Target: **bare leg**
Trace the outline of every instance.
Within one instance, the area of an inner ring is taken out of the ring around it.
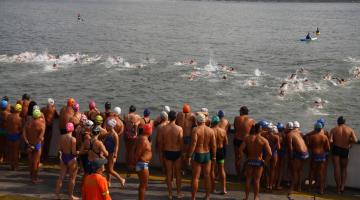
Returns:
[[[36,183],[39,183],[40,181],[38,178],[39,165],[40,163],[41,149],[37,151],[35,151],[37,150],[33,151],[34,164],[33,162],[34,175],[34,179]]]
[[[340,160],[341,172],[341,183],[340,188],[341,192],[344,192],[345,185],[347,177],[347,171],[348,159],[341,158]]]
[[[245,198],[243,199],[247,200],[249,197],[250,190],[251,184],[251,182],[253,178],[253,168],[249,166],[246,166],[246,172],[245,170],[246,178],[245,194]]]
[[[107,172],[108,172],[107,175],[108,182],[110,185],[110,181],[111,175],[115,177],[119,182],[122,188],[125,186],[125,179],[123,178],[113,169],[115,160],[113,154],[110,154],[108,157]]]
[[[197,191],[198,189],[198,184],[201,171],[201,165],[198,163],[194,161],[192,161],[192,195],[191,199],[194,200],[195,200]]]
[[[182,162],[181,158],[175,161],[175,174],[176,178],[177,194],[178,198],[184,197],[183,196],[183,195],[181,191],[181,185],[182,177],[181,168]]]
[[[260,181],[262,175],[263,169],[263,167],[253,167],[253,171],[254,183],[254,200],[258,200],[259,199],[259,195]]]
[[[325,183],[325,177],[327,172],[323,169],[325,169],[326,162],[320,162],[319,164],[318,162],[317,173],[318,175],[319,173],[319,177],[320,185],[319,183],[320,189],[319,193],[322,194],[324,193]]]
[[[70,163],[68,163],[69,174],[70,178],[68,186],[68,190],[69,198],[71,200],[76,199],[80,199],[74,196],[73,195],[74,188],[76,181],[76,177],[78,168],[77,166],[77,162],[74,158],[74,160],[70,161]]]
[[[270,190],[272,190],[274,185],[275,185],[275,176],[278,165],[278,155],[274,154],[276,155],[273,155],[273,157],[271,161],[270,176]]]
[[[172,189],[173,173],[173,161],[165,159],[164,159],[166,175],[166,182],[168,190],[168,198],[171,199],[172,199]]]
[[[341,175],[340,161],[340,157],[338,156],[333,156],[334,173],[335,180],[337,188],[337,193],[339,194],[341,191],[341,177],[340,173]]]
[[[240,162],[238,162],[239,158],[239,148],[235,146],[234,147],[235,163],[235,168],[237,176],[240,180],[241,176],[240,178],[241,175],[241,164],[237,164]]]
[[[212,161],[209,162],[205,164],[202,164],[201,166],[203,173],[204,185],[206,192],[205,199],[208,200],[210,196],[211,188],[210,181],[211,165]]]
[[[140,200],[144,200],[145,198],[145,192],[148,186],[148,183],[149,171],[146,169],[143,170],[138,172],[138,176],[140,181],[138,192],[138,199]]]
[[[224,167],[224,164],[218,164],[218,172],[220,176],[220,181],[222,190],[222,194],[226,194],[227,193],[226,186],[226,175]]]
[[[276,183],[277,185],[277,189],[281,189],[281,184],[283,176],[283,169],[285,169],[284,167],[285,161],[284,157],[279,157],[277,168],[276,176],[274,177],[277,177]]]
[[[215,162],[217,161],[211,161],[210,177],[210,192],[213,193],[215,192],[215,166],[216,168],[215,164],[216,166]]]
[[[59,177],[56,183],[55,194],[57,199],[61,198],[60,197],[59,195],[61,187],[62,187],[63,180],[66,174],[67,170],[67,166],[65,165],[61,162],[60,163],[60,170]]]

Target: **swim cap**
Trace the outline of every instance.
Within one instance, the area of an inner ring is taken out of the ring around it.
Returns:
[[[6,109],[8,105],[8,101],[4,100],[2,100],[1,103],[1,105],[0,105],[2,109]]]
[[[94,124],[91,120],[86,120],[84,123],[85,127],[87,128],[91,128]]]
[[[316,121],[321,123],[324,128],[325,124],[325,119],[324,118],[320,118],[320,119]]]
[[[75,100],[73,98],[69,98],[67,102],[67,106],[71,107],[75,104]]]
[[[316,97],[314,101],[314,103],[321,103],[322,102],[321,98],[317,97]]]
[[[106,102],[105,105],[105,109],[111,109],[111,103],[110,102]]]
[[[80,108],[78,103],[77,103],[73,105],[73,110],[76,112],[78,112]]]
[[[95,122],[97,125],[102,124],[103,120],[103,117],[101,115],[97,115],[95,119]]]
[[[183,107],[183,113],[190,113],[191,110],[189,105],[188,104],[184,104]]]
[[[160,118],[163,120],[167,120],[168,119],[168,115],[166,111],[162,111],[160,114]]]
[[[21,112],[22,110],[22,105],[20,104],[16,104],[15,107],[15,111],[17,112]]]
[[[38,105],[34,105],[33,108],[33,110],[40,110],[40,107]]]
[[[41,111],[38,109],[34,109],[32,113],[33,118],[35,118],[36,119],[41,117]]]
[[[129,112],[135,112],[136,111],[136,107],[133,105],[132,104],[129,108]]]
[[[20,104],[16,104],[15,107],[15,111],[17,112],[21,112],[22,110],[22,105]]]
[[[223,110],[219,110],[218,112],[218,116],[219,118],[223,118],[225,115],[224,111]]]
[[[149,109],[147,108],[145,108],[143,114],[146,118],[147,117],[150,116],[150,112],[151,113]]]
[[[152,134],[152,126],[149,124],[145,124],[143,127],[143,134],[150,135]]]
[[[95,101],[91,100],[89,103],[89,109],[95,109],[96,108],[96,104]]]
[[[294,126],[293,122],[289,122],[286,124],[286,128],[290,130],[294,128]]]
[[[170,107],[168,106],[164,106],[164,111],[167,113],[171,112],[170,111]]]
[[[88,119],[86,116],[87,115],[81,114],[80,120],[84,125]]]
[[[274,133],[278,133],[278,131],[277,126],[271,126],[271,131]]]
[[[323,127],[321,122],[316,122],[314,125],[314,129],[317,130],[324,128]]]
[[[208,109],[206,108],[201,108],[201,112],[203,112],[208,113]]]
[[[300,128],[300,123],[298,121],[294,121],[293,123],[293,127],[296,128]]]
[[[114,110],[115,114],[119,116],[121,115],[121,108],[119,107],[115,107]]]
[[[117,123],[115,119],[111,119],[107,120],[107,125],[112,128],[114,128],[115,127]]]
[[[220,122],[220,118],[217,116],[213,116],[212,119],[211,124],[216,125]]]
[[[22,99],[25,100],[30,100],[30,94],[29,96],[26,92],[24,95],[23,93]]]
[[[262,129],[263,128],[268,128],[269,122],[268,122],[265,120],[261,120],[258,122]]]
[[[94,126],[96,127],[93,127],[92,132],[92,134],[96,136],[97,135],[100,133],[100,128],[98,126]]]
[[[197,122],[202,123],[204,123],[206,120],[206,118],[204,114],[200,113],[199,112],[196,116],[196,118]]]
[[[74,127],[73,123],[69,122],[66,124],[66,130],[69,134],[69,132],[73,132],[74,131]]]
[[[55,102],[54,103],[54,99],[50,98],[48,98],[48,105],[49,105],[53,106]]]
[[[280,131],[284,130],[285,127],[284,126],[282,123],[278,122],[277,124],[277,128],[279,132]]]

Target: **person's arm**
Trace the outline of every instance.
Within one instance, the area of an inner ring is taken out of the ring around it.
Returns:
[[[329,141],[331,145],[333,142],[333,131],[334,133],[333,128],[330,132],[329,137]]]
[[[79,153],[80,152],[76,151],[76,139],[74,138],[72,138],[71,142],[72,142],[71,146],[72,144],[72,152],[71,150],[72,155],[76,155],[76,157]]]
[[[183,149],[184,146],[183,141],[183,130],[180,126],[179,129],[179,137],[180,145],[180,149]]]
[[[350,142],[353,143],[357,143],[358,141],[358,140],[354,131],[352,129],[351,133]]]
[[[278,135],[275,135],[277,148],[278,150],[281,149],[280,138]]]
[[[288,135],[287,139],[288,145],[287,143],[288,148],[289,156],[290,154],[290,159],[292,159],[293,146],[292,143],[292,136]]]
[[[119,123],[118,121],[120,128],[118,133],[119,137],[124,133],[124,123],[120,120],[122,119],[119,119]]]
[[[114,152],[114,158],[117,158],[119,147],[119,138],[117,134],[115,133],[113,137],[115,145],[114,143],[115,147]]]
[[[272,153],[271,148],[268,141],[265,139],[263,140],[265,144],[265,148],[266,154],[267,155],[265,159],[265,163],[269,163],[270,160],[272,156]]]
[[[212,160],[216,160],[216,147],[217,149],[216,143],[216,139],[215,134],[213,130],[211,130],[212,132],[212,137],[210,139],[210,143],[211,151],[213,156]]]
[[[330,150],[330,143],[328,138],[327,137],[326,135],[324,138],[325,142],[324,146],[325,144],[324,150],[325,148],[325,152],[331,151]]]
[[[109,192],[107,180],[103,177],[100,178],[102,179],[98,179],[98,186],[101,193],[102,199],[103,200],[108,200],[112,198],[110,198],[110,194]]]
[[[190,146],[189,151],[186,153],[188,153],[187,157],[190,158],[195,150],[197,142],[197,138],[196,129],[193,129],[192,132],[192,138],[191,142],[192,142]]]
[[[239,148],[239,157],[238,161],[241,162],[241,160],[240,159],[244,157],[243,154],[244,156],[244,151],[246,147],[247,142],[247,138],[244,139],[244,140],[238,148]]]
[[[134,161],[135,163],[133,164],[137,164],[136,163],[140,158],[146,145],[145,146],[144,138],[140,137],[137,139],[137,143],[134,150]]]
[[[44,140],[44,136],[46,128],[46,124],[44,119],[44,121],[43,126],[42,126],[40,134],[39,133],[38,137],[37,141],[39,142],[42,142]]]
[[[223,146],[226,147],[224,146],[228,145],[228,137],[227,133],[225,133],[225,137],[223,141]]]
[[[104,157],[108,157],[109,154],[105,147],[103,143],[99,141],[100,149],[100,153],[101,151]]]

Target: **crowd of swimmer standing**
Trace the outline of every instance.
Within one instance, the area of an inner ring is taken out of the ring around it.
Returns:
[[[234,134],[233,140],[236,172],[238,177],[246,176],[245,199],[248,199],[251,185],[254,187],[254,199],[259,199],[260,182],[262,178],[266,184],[266,190],[280,189],[286,175],[290,176],[290,184],[288,198],[292,199],[292,191],[300,191],[303,182],[302,169],[305,161],[310,158],[309,189],[316,187],[320,194],[324,194],[327,168],[330,153],[333,159],[335,179],[339,195],[344,191],[347,172],[348,156],[351,145],[357,142],[356,134],[345,122],[344,116],[339,117],[336,126],[329,133],[325,128],[325,120],[322,118],[315,122],[313,131],[306,134],[301,133],[299,121],[289,122],[285,125],[281,123],[273,124],[264,120],[257,122],[248,115],[250,110],[245,106],[240,107],[240,115],[235,118],[232,126],[225,117],[225,113],[221,110],[214,116],[210,117],[207,108],[203,108],[198,112],[192,112],[189,104],[184,104],[182,111],[177,113],[166,106],[155,120],[150,119],[151,110],[145,109],[142,117],[136,113],[136,107],[131,105],[127,114],[121,115],[121,107],[112,108],[111,103],[106,101],[104,112],[100,112],[94,101],[90,101],[88,111],[82,113],[78,104],[73,98],[69,98],[58,114],[53,99],[49,98],[46,107],[40,108],[35,101],[31,101],[29,94],[25,94],[12,106],[7,96],[3,97],[0,106],[0,162],[10,164],[11,170],[17,170],[20,153],[23,145],[28,155],[30,178],[33,183],[39,183],[38,175],[40,160],[48,159],[54,119],[59,118],[60,135],[58,150],[60,161],[60,173],[56,185],[55,195],[58,199],[64,177],[69,173],[70,177],[68,191],[69,199],[78,199],[73,194],[78,168],[82,168],[82,199],[111,199],[108,188],[111,184],[111,175],[119,181],[121,187],[125,187],[125,178],[121,177],[114,169],[119,151],[120,138],[123,138],[125,145],[126,165],[129,173],[136,172],[139,178],[138,199],[145,199],[149,176],[149,163],[152,159],[152,142],[155,147],[165,174],[168,191],[168,198],[172,199],[173,178],[176,179],[176,190],[178,198],[184,197],[181,188],[183,172],[191,170],[192,175],[191,190],[191,199],[195,199],[201,174],[204,182],[206,199],[210,199],[210,194],[216,191],[216,180],[220,182],[219,194],[226,194],[226,174],[224,166],[229,132]],[[152,131],[157,128],[156,138],[152,137]],[[290,170],[290,174],[283,174],[286,169]]]

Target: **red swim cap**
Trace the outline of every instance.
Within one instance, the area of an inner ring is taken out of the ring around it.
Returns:
[[[96,108],[96,104],[95,101],[91,100],[89,103],[89,109],[95,109]]]
[[[69,98],[67,102],[67,106],[72,107],[74,106],[75,102],[76,101],[72,98]]]
[[[143,134],[150,135],[152,134],[152,126],[149,124],[145,124],[143,127]]]
[[[188,104],[184,104],[183,109],[183,113],[190,113],[191,109],[189,105]]]

